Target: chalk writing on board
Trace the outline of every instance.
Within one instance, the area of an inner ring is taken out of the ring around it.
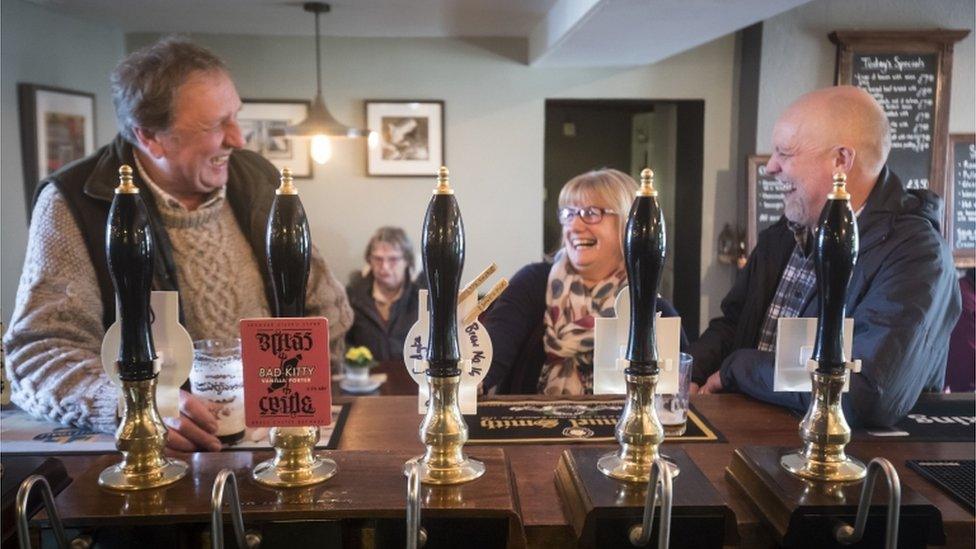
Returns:
[[[786,185],[767,173],[766,164],[762,163],[757,166],[757,190],[756,194],[757,232],[760,232],[777,222],[782,215],[785,208],[785,201]]]
[[[889,167],[899,175],[908,188],[928,188],[932,159],[932,148],[935,107],[937,64],[937,54],[855,54],[853,58],[852,84],[867,90],[884,109],[890,123],[891,150],[888,160]]]
[[[949,168],[953,170],[952,188],[948,191],[953,193],[953,249],[976,249],[976,144],[964,142],[956,142],[954,154],[954,165]]]

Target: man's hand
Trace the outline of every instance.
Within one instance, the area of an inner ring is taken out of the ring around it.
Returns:
[[[689,382],[689,395],[696,394],[700,393],[700,387],[697,383],[693,382]]]
[[[716,371],[707,379],[705,384],[699,389],[699,394],[709,394],[722,392],[723,389],[719,371]]]
[[[181,389],[180,394],[180,410],[181,414],[179,418],[163,418],[168,428],[166,446],[170,449],[183,452],[206,451],[221,451],[222,445],[215,434],[218,428],[217,420],[207,404],[197,397]]]

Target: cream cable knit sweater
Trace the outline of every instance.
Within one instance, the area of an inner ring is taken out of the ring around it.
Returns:
[[[15,404],[34,415],[69,424],[111,432],[115,427],[116,391],[100,366],[100,347],[104,332],[101,322],[102,306],[95,273],[79,229],[62,197],[53,185],[48,185],[39,196],[29,233],[28,248],[11,323],[4,339],[6,362]],[[172,244],[187,329],[193,339],[236,336],[239,318],[269,316],[269,307],[256,260],[225,198],[209,201],[206,206],[191,212],[173,204],[152,188],[159,204],[161,217]],[[341,362],[344,351],[343,337],[352,322],[352,312],[343,288],[331,273],[317,250],[313,250],[308,292],[307,315],[328,317],[332,364]]]

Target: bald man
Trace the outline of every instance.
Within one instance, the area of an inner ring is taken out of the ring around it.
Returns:
[[[891,146],[888,122],[883,110],[867,92],[847,85],[810,92],[793,103],[776,122],[773,133],[774,150],[766,169],[787,188],[784,217],[759,235],[757,245],[722,304],[722,313],[689,349],[695,359],[692,391],[699,387],[702,393],[737,391],[802,412],[809,406],[809,393],[773,393],[773,371],[778,318],[818,316],[816,279],[813,262],[813,232],[831,189],[833,172],[845,171],[859,230],[860,247],[847,298],[847,315],[854,318],[853,358],[862,360],[862,373],[852,375],[849,395],[842,400],[847,419],[854,426],[890,426],[908,413],[923,391],[941,391],[949,336],[962,308],[951,254],[940,232],[942,200],[928,190],[909,190],[885,164]]]

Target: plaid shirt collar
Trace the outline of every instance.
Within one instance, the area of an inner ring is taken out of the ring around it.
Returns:
[[[808,249],[807,243],[811,242],[808,231],[804,226],[798,231],[794,231],[796,238],[796,245],[782,274],[775,294],[767,310],[766,317],[763,323],[757,347],[759,351],[773,351],[776,347],[776,335],[779,318],[793,318],[798,316],[807,300],[815,290],[816,278],[812,253]]]

